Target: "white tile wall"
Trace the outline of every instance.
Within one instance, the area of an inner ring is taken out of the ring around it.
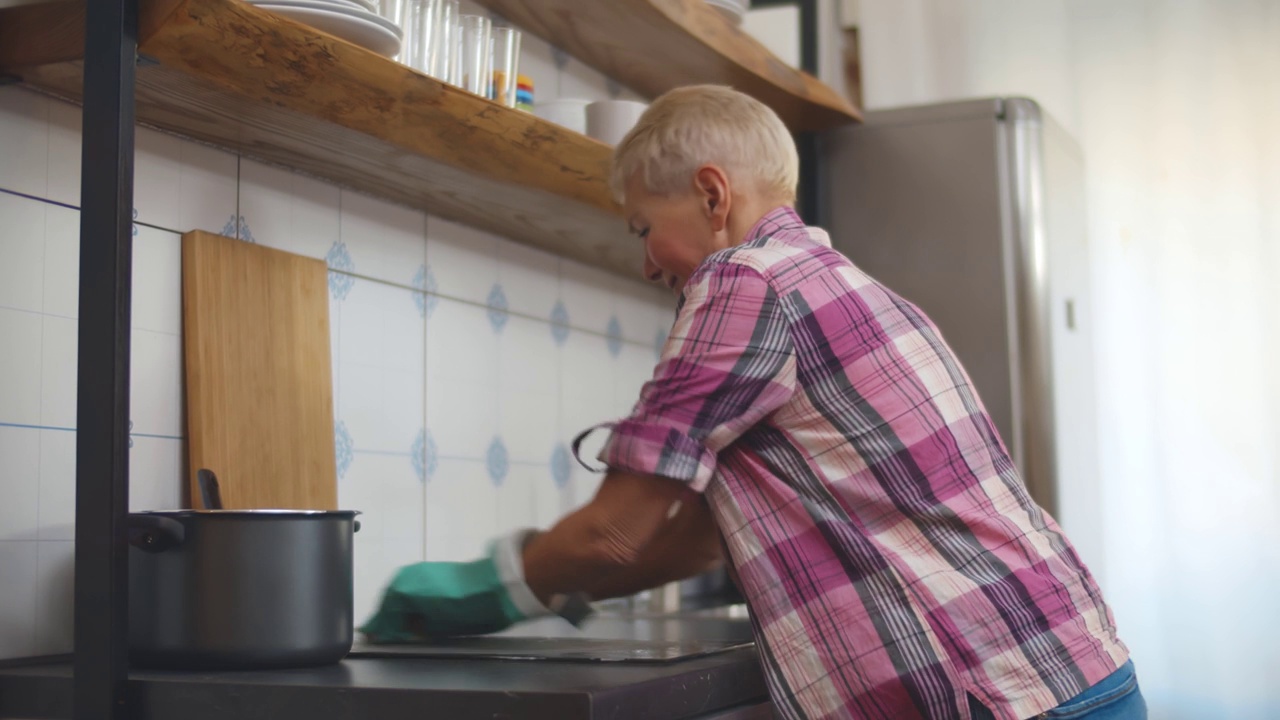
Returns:
[[[43,267],[47,204],[32,202],[15,195],[0,195],[0,238],[5,254],[5,260],[0,265],[0,307],[37,312],[42,309],[42,275],[31,271]]]
[[[487,304],[489,294],[498,278],[497,241],[491,234],[439,218],[431,218],[428,227],[427,260],[440,295],[483,305]]]
[[[79,228],[80,214],[76,210],[53,205],[44,205],[45,215],[45,225],[43,261],[43,312],[48,315],[70,318],[78,317]],[[135,236],[135,244],[141,240],[142,234]]]
[[[418,268],[426,262],[426,215],[421,211],[400,206],[351,191],[342,190],[341,197],[340,235],[351,257],[352,271],[358,275],[403,285],[410,285]]]
[[[72,541],[75,536],[75,449],[76,433],[71,430],[41,430],[39,437],[39,459],[38,476],[39,507],[38,512],[39,540]],[[136,473],[138,459],[131,455],[131,473]],[[131,481],[131,506],[135,488]],[[146,506],[152,508],[159,508],[164,506]]]
[[[34,639],[37,650],[40,654],[59,654],[72,652],[74,645],[73,639],[74,625],[74,541],[42,541],[37,545],[36,556],[37,560],[35,590],[37,597],[34,621]]]
[[[361,510],[361,527],[355,539],[355,608],[357,623],[366,619],[375,607],[381,591],[399,566],[424,560],[424,503],[425,487],[415,474],[406,448],[405,452],[384,454],[360,452],[339,485],[339,501],[343,507]]]
[[[72,428],[76,426],[76,407],[78,327],[78,320],[45,315],[42,319],[42,329],[41,405],[40,424],[49,427]]]
[[[498,504],[498,491],[490,477],[485,462],[479,459],[460,459],[441,457],[435,474],[426,486],[426,555],[429,560],[471,560],[484,551],[485,543],[499,531],[496,511]]]
[[[0,87],[0,148],[4,162],[0,163],[0,187],[10,191],[43,198],[48,191],[49,111],[50,100],[33,92],[14,86]]]
[[[39,538],[39,522],[40,488],[38,483],[40,463],[39,429],[0,426],[0,495],[5,500],[0,505],[0,541],[35,540]]]
[[[40,597],[38,583],[38,552],[40,543],[27,541],[2,541],[0,545],[0,573],[3,573],[4,582],[0,584],[0,645],[5,657],[22,657],[48,653],[36,642],[35,622],[38,604],[53,599]]]
[[[199,229],[234,236],[236,232],[238,155],[233,154],[153,130],[139,127],[136,134],[134,194],[137,222],[177,232]]]
[[[560,297],[558,277],[560,260],[557,256],[501,238],[497,247],[498,261],[496,279],[502,286],[510,308],[514,312],[544,320],[550,319],[553,308]]]
[[[40,425],[41,399],[42,316],[32,312],[0,309],[0,365],[0,422],[30,426]]]
[[[49,121],[48,171],[46,199],[74,207],[80,207],[81,155],[82,110],[79,106],[49,99],[48,117]]]
[[[330,271],[330,303],[340,504],[364,512],[356,546],[356,619],[367,617],[396,567],[421,559],[474,559],[495,534],[526,526],[546,526],[591,496],[600,481],[568,458],[568,444],[580,428],[625,413],[634,391],[653,368],[655,335],[668,325],[671,302],[660,294],[492,235],[167,134],[139,128],[135,186],[131,508],[178,508],[184,499],[181,315],[181,231],[206,229],[327,261]],[[69,648],[74,537],[76,335],[78,284],[79,108],[11,86],[0,93],[0,308],[0,579],[0,658],[61,652]],[[568,92],[603,100],[611,90],[604,78],[572,60],[561,70],[549,45],[526,37],[527,72],[534,73],[539,99]]]
[[[569,57],[562,68],[558,88],[558,98],[564,98],[583,99],[593,101],[610,99],[609,85],[607,79],[602,75],[575,58]]]
[[[240,237],[268,246],[309,257],[325,259],[340,239],[340,205],[341,193],[337,187],[303,175],[248,159],[242,159],[240,165],[239,196],[239,214],[246,219]]]

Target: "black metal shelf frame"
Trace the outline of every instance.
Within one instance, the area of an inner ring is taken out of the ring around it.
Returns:
[[[128,444],[131,317],[133,172],[138,0],[89,0],[86,5],[80,234],[76,463],[76,521],[74,626],[74,717],[78,720],[122,720],[130,715],[128,688]],[[800,133],[797,138],[801,161],[799,211],[812,224],[819,216],[819,154],[816,134]],[[802,70],[817,75],[817,0],[753,0],[752,6],[799,4],[801,15]]]
[[[797,211],[808,225],[817,225],[826,214],[822,204],[825,196],[820,191],[822,161],[817,132],[801,132],[794,134],[800,161],[800,178],[797,201]],[[797,6],[799,10],[801,70],[817,77],[819,73],[818,48],[818,0],[749,0],[752,9],[785,6]]]
[[[137,54],[137,0],[89,0],[86,4],[80,235],[77,397],[74,641],[74,717],[78,720],[127,718],[128,638],[128,598],[127,545],[130,346],[135,69]]]

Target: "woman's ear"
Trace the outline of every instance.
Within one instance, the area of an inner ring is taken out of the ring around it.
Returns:
[[[713,231],[718,232],[726,229],[731,205],[731,188],[729,180],[723,169],[714,165],[704,165],[696,171],[694,180],[696,189],[699,194],[703,213],[711,222]]]

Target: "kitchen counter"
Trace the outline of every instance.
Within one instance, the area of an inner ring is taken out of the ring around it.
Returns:
[[[593,663],[587,662],[351,657],[336,665],[313,669],[243,672],[131,672],[128,697],[138,720],[182,717],[186,720],[211,720],[215,718],[341,720],[420,720],[425,717],[585,720],[768,718],[767,691],[754,647],[744,647],[670,663]],[[503,634],[510,637],[561,637],[630,640],[749,640],[749,624],[743,620],[720,619],[596,617],[579,631],[556,619],[528,623]],[[69,718],[71,709],[71,662],[65,659],[0,669],[0,717]]]

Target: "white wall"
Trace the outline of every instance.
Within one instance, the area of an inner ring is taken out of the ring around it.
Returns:
[[[133,320],[131,508],[176,508],[185,471],[181,363],[180,232],[201,228],[328,261],[330,269],[330,302],[340,505],[364,512],[356,546],[356,616],[365,619],[396,566],[425,559],[471,559],[495,533],[523,526],[545,526],[588,498],[600,480],[569,460],[568,443],[580,428],[628,413],[650,373],[673,316],[674,301],[664,292],[437,218],[422,210],[398,206],[169,135],[138,129],[135,182],[136,221]],[[68,652],[71,648],[80,132],[80,109],[13,86],[0,88],[0,658]],[[599,74],[532,37],[525,39],[523,70],[534,77],[538,98],[632,96]]]
[[[1035,98],[1079,140],[1085,152],[1097,357],[1101,498],[1092,512],[1062,518],[1067,530],[1105,549],[1101,581],[1134,656],[1154,718],[1280,718],[1280,624],[1274,619],[1280,580],[1280,301],[1280,2],[1238,0],[860,0],[865,96],[869,109],[965,97],[1018,94]]]
[[[801,65],[800,14],[798,5],[791,4],[750,10],[743,19],[742,30],[754,38],[786,64],[796,67]],[[843,43],[843,27],[849,17],[856,14],[857,10],[844,7],[848,0],[818,0],[817,7],[818,66],[816,76],[843,96],[847,96],[844,74]]]

